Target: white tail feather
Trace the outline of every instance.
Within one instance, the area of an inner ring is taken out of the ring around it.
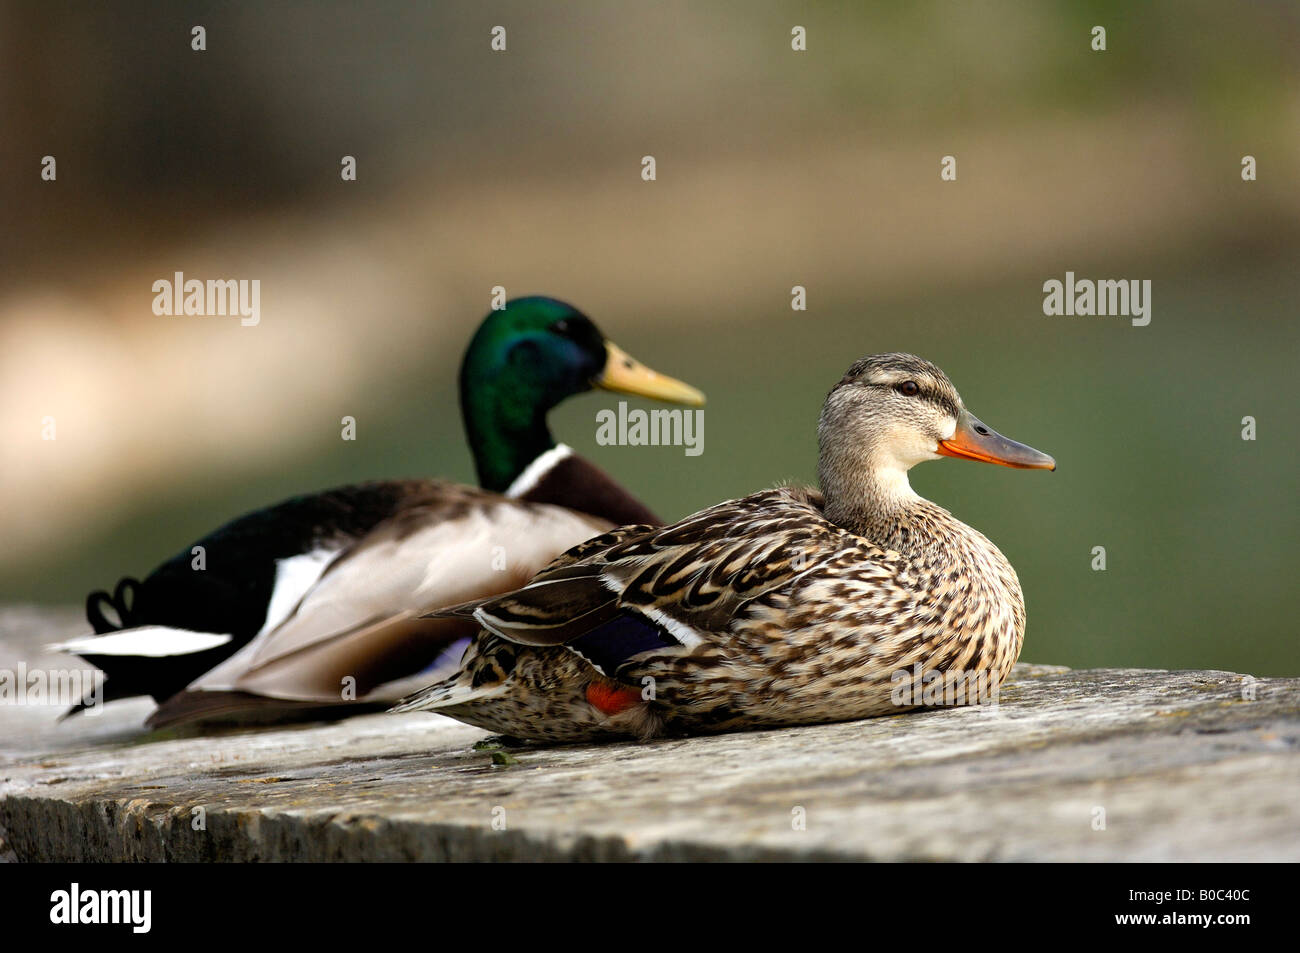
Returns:
[[[86,655],[164,657],[192,654],[224,645],[232,639],[232,635],[201,632],[160,626],[143,626],[100,635],[90,636],[47,646],[52,650],[71,654]]]
[[[400,712],[431,710],[466,703],[496,696],[506,691],[505,686],[501,684],[481,687],[476,689],[459,682],[442,682],[434,685],[398,703],[389,711]]]

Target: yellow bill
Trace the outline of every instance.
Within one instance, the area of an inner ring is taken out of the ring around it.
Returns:
[[[688,384],[662,374],[649,368],[637,361],[612,342],[605,341],[607,359],[603,372],[592,381],[596,386],[609,390],[692,406],[702,406],[705,402],[705,394]]]

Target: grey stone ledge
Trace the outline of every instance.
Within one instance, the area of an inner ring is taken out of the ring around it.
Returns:
[[[97,716],[55,723],[59,709],[46,706],[0,708],[0,860],[50,861],[723,860],[1300,860],[1300,678],[1258,678],[1218,671],[1080,670],[1020,664],[995,707],[933,710],[841,724],[656,742],[517,749],[515,765],[494,767],[490,753],[471,748],[485,733],[434,714],[362,715],[337,723],[188,735],[144,732],[140,725],[152,706],[143,700],[113,704]],[[75,612],[0,609],[0,665],[68,665],[39,652],[38,644],[82,631]]]

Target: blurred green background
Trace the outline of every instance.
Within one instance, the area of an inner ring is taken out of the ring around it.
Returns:
[[[913,486],[992,538],[1019,571],[1030,613],[1024,660],[1071,665],[1226,669],[1264,675],[1300,675],[1300,648],[1294,616],[1300,328],[1300,7],[1293,3],[738,3],[535,3],[222,6],[206,4],[1,5],[0,183],[0,510],[0,602],[70,603],[126,574],[139,575],[231,516],[301,491],[371,478],[426,474],[473,481],[456,402],[455,367],[496,286],[569,299],[633,355],[708,392],[702,457],[669,447],[596,447],[595,413],[617,397],[579,396],[551,415],[554,433],[613,473],[668,519],[782,480],[815,480],[816,416],[825,393],[854,358],[879,350],[914,350],[947,370],[973,411],[1002,432],[1057,456],[1057,473],[1027,473],[948,460],[914,469]],[[242,329],[235,318],[153,316],[151,283],[173,273],[262,280],[262,324]],[[1077,276],[1152,280],[1152,321],[1042,315],[1043,281]],[[340,156],[357,156],[358,181],[339,181]],[[790,311],[791,286],[808,287],[808,312]],[[358,441],[338,439],[343,414],[358,418]],[[940,158],[957,156],[957,182],[940,182]],[[507,26],[508,52],[488,49],[495,24]],[[57,156],[57,182],[39,180],[44,154]],[[808,51],[790,51],[793,25],[807,27]],[[206,26],[208,50],[190,50],[192,25]],[[640,180],[644,154],[657,157],[658,181]],[[1245,154],[1258,158],[1259,181],[1241,181]],[[1094,24],[1107,27],[1107,51],[1089,48]],[[1241,440],[1243,416],[1258,418],[1258,440]],[[58,420],[57,441],[39,439],[46,414]],[[1092,547],[1105,546],[1108,570],[1092,572]]]

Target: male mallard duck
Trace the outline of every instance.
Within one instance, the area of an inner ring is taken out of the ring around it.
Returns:
[[[460,376],[462,412],[483,490],[432,480],[377,481],[296,497],[236,519],[200,540],[205,568],[196,568],[194,549],[188,546],[142,581],[123,578],[112,595],[96,591],[87,598],[87,617],[98,634],[60,645],[106,672],[104,700],[149,694],[163,705],[149,719],[150,726],[259,709],[262,716],[280,717],[354,700],[392,702],[414,687],[388,684],[426,669],[447,645],[474,632],[473,624],[420,619],[422,611],[515,588],[570,546],[620,523],[660,521],[607,475],[551,438],[545,414],[565,398],[597,387],[694,405],[704,402],[700,391],[642,366],[605,338],[588,317],[558,300],[533,296],[514,300],[485,318],[465,353]],[[115,610],[119,625],[104,616],[105,606]]]
[[[902,673],[909,687],[918,673],[985,673],[984,688],[995,691],[1020,653],[1025,623],[1023,596],[1013,567],[989,540],[910,488],[906,472],[917,463],[944,455],[1031,469],[1055,469],[1053,458],[996,434],[966,410],[952,383],[938,367],[911,354],[892,353],[866,357],[853,365],[825,401],[819,425],[821,491],[787,486],[722,503],[666,527],[627,526],[580,544],[558,559],[522,590],[441,611],[436,615],[473,618],[481,627],[456,674],[402,701],[396,711],[432,710],[508,736],[552,742],[725,730],[848,720],[914,707],[896,695]]]

